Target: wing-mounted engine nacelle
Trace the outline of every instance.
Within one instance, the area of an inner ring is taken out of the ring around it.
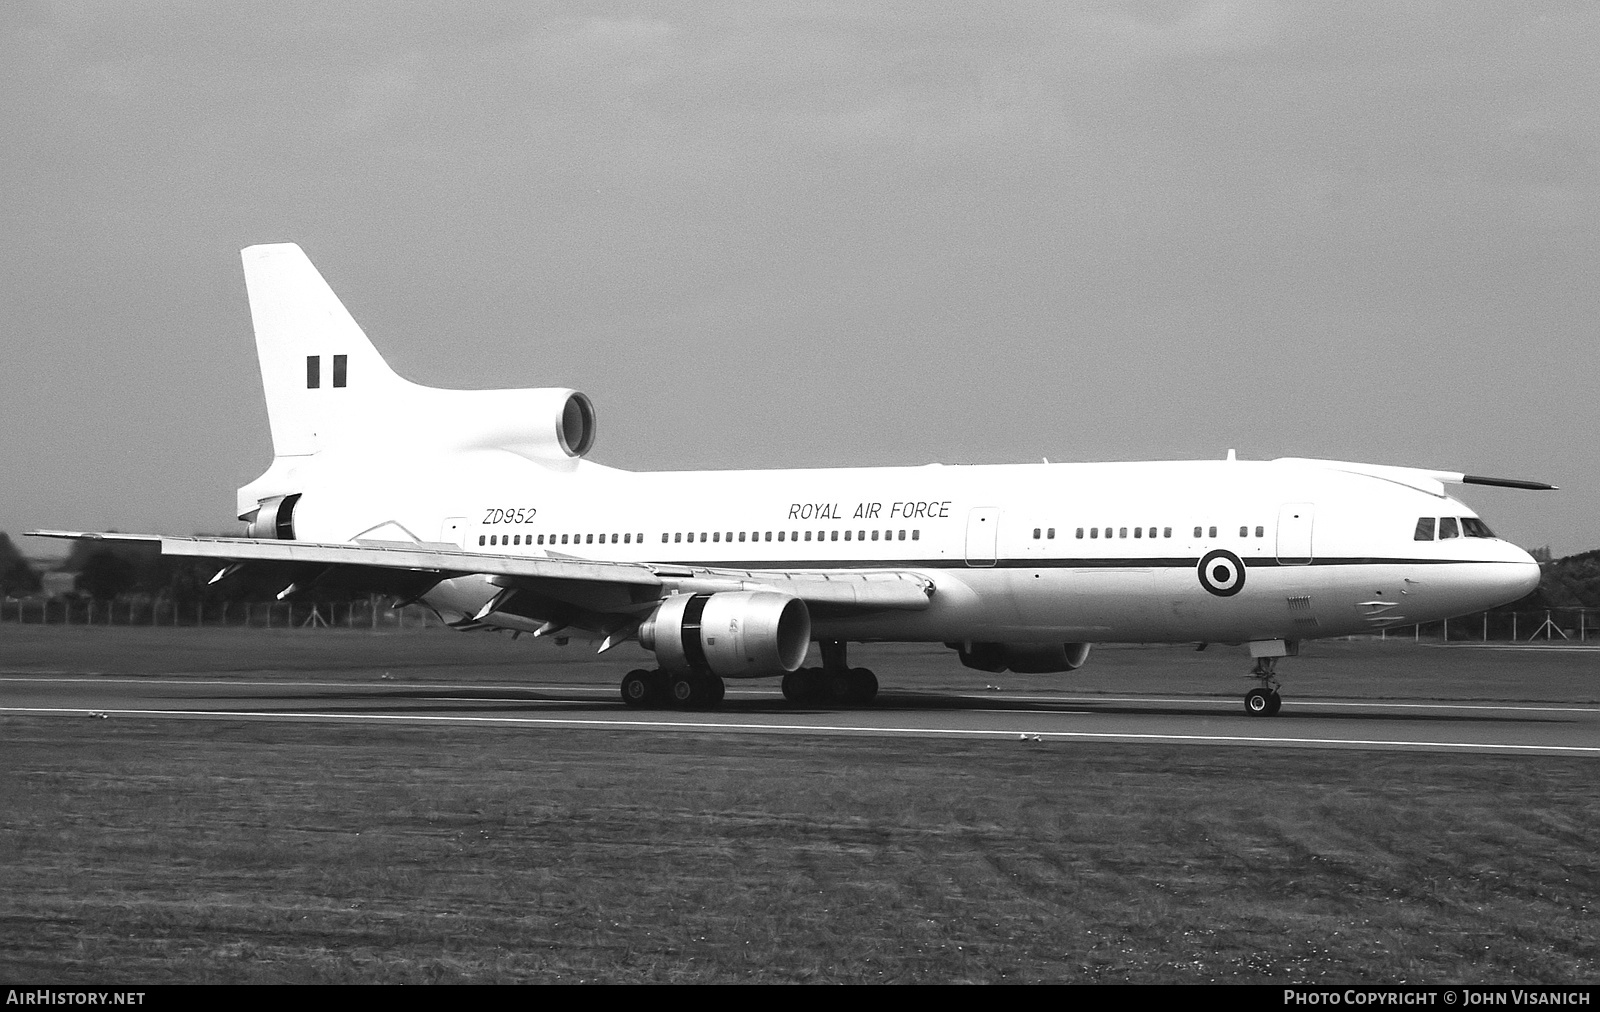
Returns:
[[[974,642],[967,644],[955,644],[961,663],[967,667],[987,672],[1050,673],[1076,670],[1086,662],[1092,643],[1049,643],[1043,644],[1017,643]]]
[[[667,598],[637,631],[640,644],[655,653],[663,669],[670,672],[707,671],[723,677],[741,678],[780,675],[798,670],[805,660],[811,636],[809,612],[801,599],[776,592],[757,591],[708,594],[680,594]]]
[[[301,497],[300,492],[287,495],[275,496],[260,501],[256,509],[239,517],[247,523],[246,536],[251,538],[287,540],[295,540],[294,519],[294,510]]]

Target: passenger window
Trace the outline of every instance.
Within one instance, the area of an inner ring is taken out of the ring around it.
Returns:
[[[1209,529],[1209,537],[1215,539],[1218,535],[1218,528],[1212,525]]]
[[[1049,528],[1047,531],[1047,539],[1054,539],[1056,536],[1056,528]]]
[[[871,540],[875,541],[879,540],[879,531],[875,528],[871,533]]]
[[[1241,526],[1239,532],[1239,536],[1242,538],[1248,537],[1248,526]]]
[[[1196,526],[1194,529],[1193,537],[1197,539],[1202,537],[1202,527]]]
[[[1439,519],[1439,540],[1451,539],[1459,537],[1457,518],[1449,517]]]
[[[521,545],[521,535],[513,535],[513,545]]]
[[[623,544],[632,544],[632,533],[625,533]],[[542,544],[542,537],[541,535],[540,543]]]
[[[831,532],[830,541],[839,541],[839,530],[835,530]]]
[[[1128,535],[1128,530],[1125,526],[1119,529],[1118,536],[1120,538],[1126,538]]]
[[[569,535],[563,534],[561,537],[561,544],[564,545],[568,544]],[[665,534],[662,539],[665,540]]]
[[[720,541],[721,532],[713,532],[712,539],[714,544]]]
[[[765,535],[765,540],[769,542],[772,541],[772,532],[768,531]]]
[[[844,533],[844,541],[852,541],[852,532],[847,529]]]
[[[1163,529],[1163,538],[1172,538],[1172,528],[1167,527]]]
[[[1076,528],[1075,538],[1079,539],[1083,539],[1085,535],[1085,529],[1081,527]]]
[[[1255,529],[1255,536],[1258,538],[1264,538],[1264,526],[1257,526]]]
[[[785,532],[779,531],[778,534],[778,541],[783,542],[785,539]]]
[[[906,540],[906,531],[902,528],[898,533],[898,540],[902,541]]]
[[[1414,541],[1434,541],[1435,518],[1429,517],[1418,518],[1414,533]]]
[[[1090,533],[1089,535],[1091,539],[1097,539],[1099,535],[1099,527],[1094,527],[1090,529]]]
[[[681,543],[682,539],[682,532],[674,532],[674,543]]]
[[[920,536],[920,529],[913,529],[912,534],[912,540],[914,541],[919,540]]]
[[[486,543],[486,536],[480,535],[478,542],[479,546],[484,546]]]
[[[746,540],[746,534],[744,531],[740,531],[738,540],[742,543]]]
[[[1033,539],[1037,540],[1041,538],[1042,532],[1042,528],[1033,528],[1032,535]]]
[[[667,543],[669,539],[668,534],[664,532],[662,536],[662,543]]]
[[[1135,527],[1133,533],[1134,538],[1142,538],[1142,527]]]

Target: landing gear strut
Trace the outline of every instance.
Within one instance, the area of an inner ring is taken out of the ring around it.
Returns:
[[[818,641],[821,648],[823,666],[819,668],[802,668],[783,677],[782,688],[784,696],[791,702],[803,705],[868,705],[875,699],[878,689],[877,679],[869,668],[849,668],[846,653],[846,643],[840,640]]]
[[[1276,656],[1259,656],[1249,676],[1257,679],[1261,684],[1247,693],[1244,700],[1247,714],[1254,716],[1273,716],[1279,712],[1282,702],[1278,689],[1281,684],[1276,677],[1275,672]]]

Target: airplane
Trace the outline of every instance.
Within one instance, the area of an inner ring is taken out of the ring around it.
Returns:
[[[298,244],[251,245],[241,254],[275,457],[265,473],[237,491],[243,537],[194,537],[62,531],[30,532],[36,536],[158,544],[162,554],[223,562],[213,582],[248,572],[282,587],[279,599],[313,590],[360,589],[427,606],[453,628],[589,640],[603,653],[632,640],[657,666],[630,670],[620,682],[622,703],[637,707],[715,708],[729,679],[780,677],[784,696],[798,705],[868,705],[879,691],[874,673],[848,663],[847,644],[891,641],[943,643],[979,672],[1070,672],[1084,664],[1094,642],[1245,644],[1254,663],[1245,712],[1270,717],[1282,706],[1276,663],[1308,639],[1362,634],[1479,611],[1521,598],[1539,583],[1539,565],[1446,491],[1446,483],[1553,490],[1550,484],[1426,469],[1317,459],[1217,460],[662,472],[629,472],[592,462],[597,412],[587,396],[570,388],[456,390],[422,387],[394,373]],[[812,641],[819,645],[820,666],[804,666]]]

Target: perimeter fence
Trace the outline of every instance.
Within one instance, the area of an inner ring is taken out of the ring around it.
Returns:
[[[330,602],[239,602],[205,601],[182,602],[158,599],[138,599],[103,601],[74,598],[0,600],[0,622],[31,624],[91,626],[227,627],[282,629],[327,629],[416,630],[442,627],[441,620],[430,610],[418,604],[392,609],[380,598]]]
[[[1563,607],[1524,611],[1492,611],[1415,625],[1390,627],[1379,632],[1379,638],[1445,642],[1557,642],[1586,643],[1592,639],[1600,644],[1600,609]]]
[[[218,627],[304,629],[420,630],[444,626],[436,614],[419,604],[391,609],[381,597],[333,602],[179,602],[157,599],[103,601],[81,598],[0,600],[0,622],[55,625],[110,626]],[[1375,638],[1435,642],[1539,642],[1600,643],[1600,608],[1552,608],[1535,610],[1482,612],[1435,622],[1390,627],[1377,632]]]

